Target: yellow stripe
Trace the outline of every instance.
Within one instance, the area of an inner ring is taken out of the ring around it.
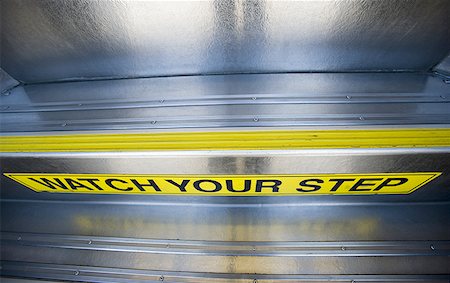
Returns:
[[[154,133],[102,134],[83,134],[40,136],[4,136],[0,138],[0,152],[100,152],[123,151],[191,150],[246,150],[313,149],[352,148],[389,148],[402,147],[406,148],[419,147],[450,147],[450,129],[425,129],[397,129],[373,130],[279,130],[212,132],[188,132]]]
[[[409,194],[441,175],[441,172],[423,172],[419,173],[371,173],[349,174],[277,175],[145,175],[123,174],[58,174],[26,173],[4,173],[4,175],[36,192],[61,193],[103,194],[136,194],[159,195],[180,195],[227,196],[280,196],[293,195],[297,196],[314,195],[364,195],[387,194]],[[346,182],[337,185],[336,179],[346,178]],[[95,184],[86,181],[87,179],[96,180]],[[184,184],[182,189],[175,184]],[[360,185],[364,189],[357,189]]]

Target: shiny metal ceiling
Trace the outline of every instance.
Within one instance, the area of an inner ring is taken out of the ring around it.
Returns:
[[[403,70],[421,71],[429,69],[440,62],[450,51],[450,6],[447,0],[426,1],[422,0],[400,1],[387,0],[373,1],[195,1],[166,2],[146,1],[37,0],[4,0],[1,4],[1,67],[15,79],[25,82],[54,81],[72,79],[161,76],[214,73],[271,72],[311,72]]]

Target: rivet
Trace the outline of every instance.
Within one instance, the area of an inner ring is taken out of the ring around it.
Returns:
[[[167,243],[166,248],[170,248],[170,245],[168,244]]]
[[[256,248],[254,247],[253,246],[252,251],[256,251]]]
[[[160,276],[159,280],[162,281],[164,281],[164,276]]]
[[[158,122],[156,121],[151,121],[151,124],[156,124]]]
[[[259,120],[259,119],[255,117],[253,120],[254,122],[258,122]]]
[[[77,269],[74,274],[77,276],[78,274],[79,276],[79,271]]]
[[[256,100],[257,98],[256,97],[252,97],[252,100]]]
[[[351,283],[356,283],[356,281],[354,280],[352,280]]]
[[[430,249],[432,250],[436,250],[435,249],[434,245],[430,245]]]
[[[253,283],[257,283],[258,281],[259,280],[255,279],[254,278]]]
[[[347,99],[351,99],[353,97],[350,96],[346,96]]]
[[[359,120],[364,120],[364,118],[365,117],[361,116],[360,115]]]
[[[347,249],[345,247],[341,247],[341,250],[344,251]]]
[[[17,239],[19,241],[23,239],[19,236]]]
[[[80,103],[79,102],[78,106],[82,106],[84,104]]]
[[[67,126],[67,123],[64,123],[60,125],[63,127]]]
[[[441,94],[440,98],[445,99],[446,99],[446,96],[442,95]]]
[[[8,90],[8,92],[6,92],[5,91],[4,96],[9,96],[11,94]]]
[[[443,82],[447,84],[450,84],[450,79],[444,79]]]
[[[93,243],[92,242],[90,239],[88,243],[89,245]]]
[[[165,100],[161,100],[158,102],[163,103],[165,102]]]

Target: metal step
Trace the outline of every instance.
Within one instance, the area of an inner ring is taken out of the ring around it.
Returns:
[[[388,128],[448,125],[450,117],[449,106],[450,101],[449,86],[443,78],[429,74],[403,73],[355,73],[317,74],[273,74],[194,76],[139,79],[110,80],[26,85],[14,88],[9,95],[1,97],[2,133],[88,131],[135,130],[144,131],[167,130],[176,131],[193,129],[262,128],[260,127],[326,129],[340,127],[383,127]]]
[[[3,221],[2,246],[3,274],[13,276],[28,274],[38,278],[103,282],[128,279],[155,280],[162,276],[169,282],[209,281],[215,278],[241,279],[245,282],[255,279],[269,282],[283,279],[289,282],[321,280],[367,282],[399,282],[443,281],[450,265],[449,242],[450,231],[448,227],[450,207],[447,203],[343,204],[338,203],[328,204],[304,205],[297,199],[297,204],[249,205],[190,203],[174,205],[169,203],[125,204],[40,201],[28,202],[8,201],[2,204],[2,215],[8,214],[14,216]]]
[[[329,73],[325,74],[263,74],[196,76],[92,81],[20,85],[1,97],[1,236],[1,276],[92,282],[312,282],[447,282],[450,278],[450,86],[442,77],[429,73]],[[131,194],[117,191],[108,194],[83,190],[37,192],[20,176],[44,176],[65,178],[93,176],[151,176],[156,179],[181,177],[240,178],[311,176],[403,176],[430,175],[411,192],[376,193],[310,194],[306,192],[279,196],[268,193],[261,196],[198,194],[191,195],[147,193]]]

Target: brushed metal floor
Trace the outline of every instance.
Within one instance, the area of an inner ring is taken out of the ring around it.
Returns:
[[[120,204],[86,204],[82,203],[7,201],[2,203],[2,275],[7,276],[21,276],[48,279],[99,282],[117,282],[159,280],[170,282],[274,282],[351,282],[444,282],[450,280],[450,203],[383,204],[321,205],[261,206],[222,206],[212,205],[208,207],[187,204],[174,207],[170,204],[150,205]]]

